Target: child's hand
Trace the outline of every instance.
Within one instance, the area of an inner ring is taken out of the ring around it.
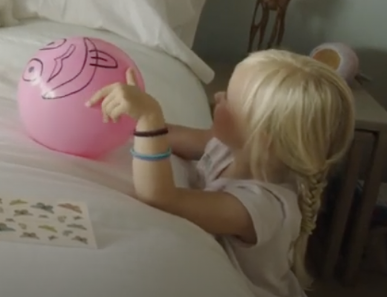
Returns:
[[[123,115],[127,115],[137,120],[144,116],[160,111],[160,107],[156,100],[138,88],[135,72],[131,69],[128,69],[126,75],[127,83],[125,84],[118,83],[110,85],[98,91],[86,104],[86,106],[90,107],[102,100],[103,121],[108,123],[110,119],[115,122]]]

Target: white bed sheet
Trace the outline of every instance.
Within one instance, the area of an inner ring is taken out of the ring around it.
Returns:
[[[0,241],[0,297],[7,297],[107,297],[154,297],[172,296],[197,297],[237,297],[252,296],[245,283],[230,264],[225,253],[212,237],[187,221],[141,204],[126,194],[131,191],[130,174],[130,160],[127,146],[102,161],[97,162],[59,154],[40,147],[25,136],[18,120],[15,95],[17,82],[24,65],[33,53],[43,44],[55,38],[71,35],[85,35],[103,38],[116,44],[130,53],[143,73],[148,91],[160,101],[168,121],[198,127],[207,127],[211,124],[210,114],[203,91],[197,78],[180,62],[164,54],[127,41],[110,33],[91,30],[80,27],[41,21],[34,21],[15,27],[0,30],[0,197],[16,197],[25,199],[74,200],[87,202],[99,248],[92,250],[17,244]],[[174,158],[175,181],[181,186],[187,186],[186,169]]]

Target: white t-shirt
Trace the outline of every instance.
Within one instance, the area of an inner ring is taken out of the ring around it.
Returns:
[[[234,237],[220,237],[219,240],[234,265],[243,275],[256,296],[263,297],[300,297],[305,295],[290,267],[293,255],[292,246],[299,234],[301,219],[301,214],[298,206],[297,195],[291,189],[284,186],[250,180],[237,180],[219,177],[219,174],[233,161],[231,152],[224,144],[214,138],[207,145],[204,154],[197,165],[199,176],[199,187],[209,191],[224,191],[231,194],[241,201],[248,211],[254,224],[257,239],[257,243],[253,246],[249,246]]]

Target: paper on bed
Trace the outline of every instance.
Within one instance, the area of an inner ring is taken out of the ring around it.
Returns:
[[[93,248],[97,248],[87,207],[84,203],[69,201],[50,203],[43,201],[36,200],[10,199],[0,198],[0,241],[7,241],[25,243],[70,247]]]

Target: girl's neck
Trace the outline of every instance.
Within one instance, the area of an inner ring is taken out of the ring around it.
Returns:
[[[221,174],[222,178],[223,177],[234,179],[249,179],[253,178],[251,173],[250,170],[249,166],[240,163],[236,161],[235,157],[232,162],[230,164]]]
[[[251,173],[250,166],[249,162],[245,158],[241,157],[244,155],[237,151],[233,151],[232,155],[232,162],[221,172],[220,176],[222,177],[234,179],[252,179],[253,177]]]
[[[255,179],[261,181],[277,184],[290,183],[288,170],[284,167],[282,163],[270,159],[266,164],[262,164],[262,170],[256,170],[255,176],[251,170],[251,163],[249,159],[245,153],[238,151],[233,151],[233,162],[222,172],[221,176],[236,179]]]

